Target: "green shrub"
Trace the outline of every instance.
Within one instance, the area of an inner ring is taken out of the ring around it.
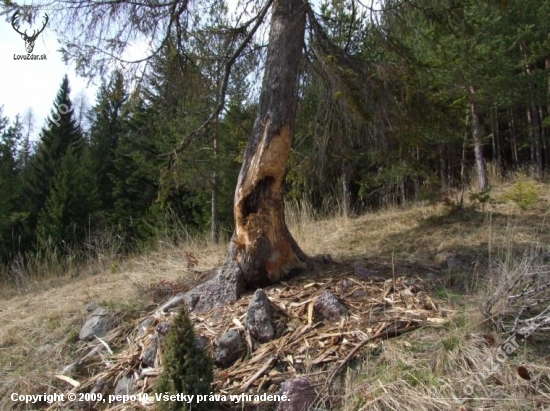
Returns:
[[[470,194],[470,199],[474,205],[477,203],[481,205],[483,213],[485,210],[485,206],[486,204],[491,202],[491,196],[490,194],[492,189],[491,187],[487,189],[478,193],[474,193]]]
[[[156,389],[157,393],[175,395],[175,394],[190,395],[208,395],[211,391],[211,386],[213,379],[213,366],[210,358],[205,351],[197,346],[192,324],[184,308],[181,308],[168,334],[163,355],[163,371],[157,380]],[[208,402],[196,403],[196,400],[189,404],[183,401],[164,401],[159,403],[159,409],[163,411],[205,411],[212,408],[212,404]]]
[[[514,185],[510,191],[505,194],[505,198],[510,201],[512,201],[523,211],[525,211],[538,200],[538,191],[536,186],[533,181],[527,181],[525,178],[521,177]]]

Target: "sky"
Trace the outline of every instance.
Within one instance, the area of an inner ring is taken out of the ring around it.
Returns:
[[[57,51],[60,47],[50,21],[42,33],[38,35],[34,47],[33,54],[39,55],[46,54],[46,60],[15,60],[14,55],[26,55],[25,43],[21,36],[14,30],[10,23],[1,19],[0,24],[0,106],[4,105],[2,113],[13,121],[17,113],[22,115],[31,107],[36,118],[34,138],[37,138],[39,129],[44,126],[46,118],[49,114],[64,75],[68,75],[71,88],[71,98],[73,102],[78,93],[84,93],[87,97],[90,104],[94,105],[97,86],[92,84],[88,85],[88,80],[76,76],[74,67],[67,66],[62,62],[61,53]],[[21,22],[20,31],[27,29],[27,34],[32,34],[34,29],[40,28],[43,19],[39,18],[30,26],[25,22]]]
[[[46,54],[46,60],[26,60],[16,59],[15,55],[26,55],[25,43],[21,36],[13,28],[10,21],[0,20],[0,106],[3,106],[3,115],[13,120],[17,114],[24,115],[27,110],[32,109],[35,119],[35,129],[31,136],[36,141],[40,130],[46,123],[64,75],[68,75],[71,88],[71,98],[74,103],[77,96],[84,95],[90,106],[94,105],[98,87],[98,80],[91,81],[77,76],[73,65],[68,66],[62,62],[59,43],[54,30],[55,18],[55,11],[47,11],[51,19],[43,32],[38,35],[34,47],[33,54],[38,55]],[[135,44],[123,57],[130,60],[143,57],[146,52],[145,44]],[[18,30],[32,34],[35,29],[40,29],[43,17],[36,19],[31,27],[23,20]],[[238,0],[229,0],[230,10],[236,10]]]

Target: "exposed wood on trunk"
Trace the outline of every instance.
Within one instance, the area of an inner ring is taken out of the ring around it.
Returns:
[[[269,45],[258,113],[250,140],[245,153],[243,165],[239,177],[234,202],[235,223],[236,227],[230,248],[230,259],[237,261],[243,273],[245,285],[251,287],[274,282],[296,270],[304,268],[307,258],[293,239],[285,223],[282,184],[287,160],[290,150],[296,112],[297,98],[298,75],[304,42],[306,9],[302,0],[279,0],[274,3],[269,39]]]

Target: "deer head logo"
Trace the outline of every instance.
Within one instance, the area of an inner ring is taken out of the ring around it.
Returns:
[[[43,31],[47,24],[49,20],[48,14],[44,14],[44,19],[43,26],[39,31],[34,30],[32,35],[27,35],[26,30],[23,32],[19,31],[20,26],[19,21],[20,15],[18,10],[13,16],[11,22],[12,22],[12,26],[17,33],[19,33],[25,42],[25,47],[28,54],[32,53],[34,46],[34,44],[39,34]]]

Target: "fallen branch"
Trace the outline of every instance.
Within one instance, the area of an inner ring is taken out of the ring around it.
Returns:
[[[253,383],[256,380],[275,365],[277,361],[277,356],[273,356],[252,376],[239,388],[239,392],[245,392]]]
[[[333,370],[327,379],[325,386],[328,392],[330,392],[331,386],[335,377],[336,377],[351,359],[368,343],[383,337],[389,338],[395,336],[399,335],[412,329],[407,329],[407,326],[401,327],[396,329],[395,325],[399,323],[400,321],[389,325],[377,333],[358,343],[352,351],[341,361],[333,368]],[[390,331],[389,328],[393,328]]]

